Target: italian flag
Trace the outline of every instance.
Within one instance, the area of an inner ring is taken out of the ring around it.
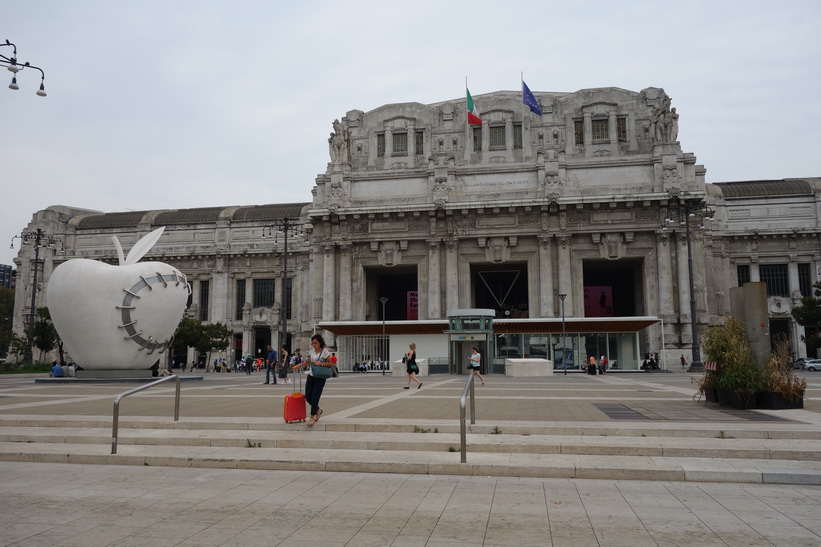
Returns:
[[[468,124],[473,125],[481,125],[482,122],[479,116],[478,110],[476,109],[475,104],[469,90],[466,87]]]

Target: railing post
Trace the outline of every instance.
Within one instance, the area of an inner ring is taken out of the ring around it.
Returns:
[[[171,375],[123,393],[115,397],[113,410],[112,431],[112,443],[111,454],[116,454],[117,450],[119,413],[119,405],[121,400],[125,397],[152,387],[159,384],[173,379],[176,383],[174,421],[179,421],[180,394],[181,390],[181,380],[179,376],[175,375]]]
[[[466,410],[468,393],[470,394],[471,418],[471,423],[475,425],[475,408],[474,385],[474,378],[473,374],[469,374],[462,394],[460,398],[460,434],[461,456],[461,463],[466,463]]]

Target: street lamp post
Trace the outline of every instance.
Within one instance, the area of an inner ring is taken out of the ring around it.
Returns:
[[[566,352],[566,338],[565,315],[565,309],[564,304],[567,294],[558,294],[561,302],[562,328],[562,362],[564,370],[565,377],[567,373]]]
[[[275,244],[279,234],[283,234],[283,262],[280,311],[280,342],[278,352],[287,344],[287,281],[288,239],[290,234],[294,236],[299,235],[301,231],[296,221],[287,217],[267,225],[263,226],[263,230],[262,237],[275,237]]]
[[[18,62],[16,45],[6,39],[4,43],[0,43],[0,47],[13,47],[13,52],[10,58],[0,53],[0,66],[5,66],[8,70],[14,74],[12,81],[8,87],[13,90],[18,90],[19,88],[16,77],[17,73],[29,68],[39,71],[41,75],[41,83],[36,95],[43,97],[47,96],[44,86],[44,71],[39,67],[32,65],[28,62]]]
[[[21,239],[21,246],[29,243],[33,243],[35,254],[33,264],[33,281],[31,291],[31,297],[27,338],[26,351],[24,357],[24,362],[33,364],[33,352],[32,348],[34,336],[34,328],[36,321],[36,299],[38,287],[37,282],[39,263],[39,250],[44,241],[47,246],[51,247],[60,240],[49,234],[44,233],[42,229],[39,228],[35,230],[23,233],[21,235],[12,237],[10,249],[14,249],[14,239]]]
[[[382,305],[382,359],[383,363],[382,370],[383,375],[385,375],[385,371],[386,365],[384,364],[386,361],[385,356],[386,346],[387,346],[385,338],[386,331],[385,330],[385,323],[386,319],[385,306],[389,299],[386,297],[380,297],[379,300]]]
[[[685,227],[685,236],[687,248],[689,289],[690,295],[690,318],[692,337],[692,357],[689,369],[692,372],[700,372],[704,371],[700,353],[700,347],[698,331],[698,326],[693,265],[691,218],[700,217],[701,221],[700,227],[704,227],[703,220],[713,220],[714,211],[702,200],[694,201],[679,200],[676,204],[670,206],[670,209],[677,211],[680,224]],[[668,214],[667,223],[673,222],[672,216]]]

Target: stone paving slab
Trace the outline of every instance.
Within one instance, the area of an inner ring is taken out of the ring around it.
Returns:
[[[237,458],[237,446],[145,446],[121,444],[114,463],[133,462],[136,466],[100,464],[112,455],[108,443],[85,444],[71,455],[57,443],[36,443],[29,457],[46,463],[0,461],[0,494],[5,503],[0,516],[0,545],[574,545],[821,545],[821,471],[818,460],[744,458],[692,458],[661,454],[643,455],[480,453],[464,468],[457,453],[422,450],[358,450],[352,461],[341,461],[326,448],[253,448],[251,458]],[[673,373],[661,375],[557,376],[526,381],[490,376],[487,386],[477,388],[477,421],[470,438],[493,444],[493,427],[523,435],[601,436],[596,445],[630,448],[660,443],[670,451],[703,442],[745,450],[766,449],[773,456],[803,448],[814,454],[821,429],[821,377],[804,373],[810,382],[804,410],[727,412],[725,408],[693,401],[695,375]],[[294,435],[281,420],[281,399],[291,385],[263,386],[258,376],[212,374],[183,385],[182,423],[173,424],[173,384],[166,384],[126,399],[121,406],[121,434],[162,427],[165,435],[195,435],[203,428],[224,433]],[[322,399],[325,412],[315,437],[349,434],[351,441],[370,432],[440,427],[445,435],[454,436],[463,377],[428,377],[421,390],[402,390],[403,379],[378,375],[351,375],[330,382]],[[113,397],[134,386],[103,384],[93,386],[36,384],[30,379],[0,377],[0,429],[15,422],[51,430],[63,420],[82,421],[104,433],[111,415]],[[1,443],[0,453],[13,451],[19,443]],[[257,469],[272,462],[293,469]],[[176,466],[199,457],[198,468]],[[370,469],[357,468],[356,461],[371,463]]]
[[[348,473],[315,471],[99,466],[0,462],[0,493],[5,503],[0,516],[0,545],[118,546],[123,545],[183,546],[414,545],[516,546],[617,545],[762,545],[805,546],[821,544],[821,520],[817,516],[821,498],[821,486],[749,484],[549,478]]]

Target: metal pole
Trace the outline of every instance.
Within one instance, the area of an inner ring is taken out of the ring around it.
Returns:
[[[561,302],[562,326],[562,362],[564,370],[565,377],[567,373],[566,352],[566,339],[565,316],[565,309],[564,304],[567,294],[559,294]]]
[[[386,297],[380,297],[379,300],[381,302],[382,306],[382,352],[381,350],[383,364],[382,369],[382,374],[385,375],[385,361],[386,345],[387,347],[385,336],[386,335],[385,328],[386,315],[385,308],[386,304],[389,299]]]
[[[287,269],[289,218],[284,218],[282,224],[284,236],[283,268],[281,294],[281,319],[280,346],[278,350],[278,354],[286,344],[287,340],[286,297]]]
[[[684,208],[685,222],[685,227],[688,258],[688,268],[689,280],[692,342],[692,359],[690,367],[690,371],[699,372],[703,370],[703,366],[700,357],[699,340],[697,328],[697,319],[696,302],[694,282],[691,234],[690,227],[690,208],[689,205]]]
[[[30,313],[30,320],[27,339],[26,353],[24,359],[27,363],[34,364],[33,357],[33,352],[32,348],[34,335],[34,327],[36,319],[36,305],[37,283],[37,279],[39,259],[39,251],[42,235],[42,231],[39,227],[35,233],[35,253],[33,278]]]

